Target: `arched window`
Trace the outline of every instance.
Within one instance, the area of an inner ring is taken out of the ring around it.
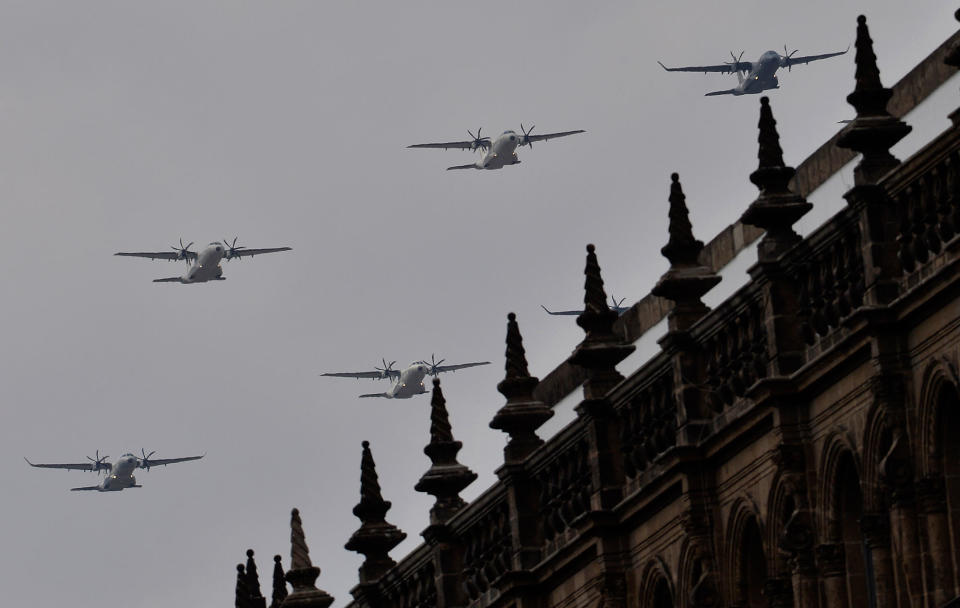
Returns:
[[[852,456],[848,453],[843,456],[838,468],[837,483],[837,511],[840,539],[843,549],[845,565],[846,593],[846,604],[849,608],[868,607],[873,608],[876,604],[874,578],[870,552],[863,537],[860,522],[863,514],[862,495],[859,477]]]
[[[661,577],[657,582],[654,589],[652,608],[674,608],[673,598],[666,580]]]
[[[960,579],[960,574],[957,553],[960,548],[960,398],[954,385],[945,383],[939,391],[937,402],[937,453],[939,469],[943,472],[943,487],[947,513],[947,523],[949,530],[950,549],[949,553],[952,560],[949,569],[952,575],[952,581],[947,582],[948,587],[951,583]]]
[[[764,584],[767,578],[765,553],[763,549],[761,532],[755,517],[750,517],[744,527],[740,550],[741,572],[740,590],[744,606],[748,608],[766,608],[768,604],[763,592]]]

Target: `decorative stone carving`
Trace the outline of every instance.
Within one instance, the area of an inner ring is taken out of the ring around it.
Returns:
[[[345,546],[346,549],[363,554],[365,559],[359,570],[360,584],[376,580],[396,564],[388,555],[389,551],[405,539],[407,535],[384,519],[392,504],[382,498],[374,461],[368,441],[362,441],[360,502],[353,508],[353,513],[361,522],[361,527],[355,531]]]
[[[430,511],[430,520],[432,525],[444,523],[465,505],[458,493],[477,479],[477,474],[457,461],[456,456],[462,447],[462,443],[454,439],[439,378],[434,378],[431,405],[430,443],[424,448],[424,452],[431,460],[431,466],[421,477],[415,487],[415,491],[427,493],[435,497],[435,503]]]
[[[504,450],[506,463],[520,462],[544,442],[534,432],[547,420],[553,416],[553,410],[534,397],[533,392],[539,382],[538,378],[530,376],[520,333],[515,314],[511,312],[508,317],[505,360],[506,376],[496,387],[507,399],[507,403],[496,413],[489,427],[508,433],[510,438]]]

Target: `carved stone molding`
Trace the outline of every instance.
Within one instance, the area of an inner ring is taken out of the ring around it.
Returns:
[[[826,578],[832,577],[843,576],[845,572],[845,556],[842,544],[836,543],[818,545],[815,550],[817,564],[822,576]]]
[[[791,580],[786,578],[769,578],[764,583],[763,593],[767,597],[770,608],[793,608],[794,604],[793,599],[793,590]]]
[[[890,527],[889,514],[885,513],[872,513],[864,514],[860,519],[860,523],[861,531],[868,547],[873,548],[890,547]]]
[[[941,475],[923,477],[916,485],[916,491],[919,509],[923,513],[945,513],[947,508],[944,481]]]

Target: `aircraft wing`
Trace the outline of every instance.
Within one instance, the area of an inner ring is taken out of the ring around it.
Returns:
[[[240,258],[275,252],[288,251],[292,249],[289,247],[281,247],[277,248],[253,249],[244,248],[237,250],[231,254],[228,248],[226,259]]]
[[[708,73],[706,72],[731,73],[735,71],[750,71],[752,68],[752,62],[748,62],[740,61],[714,65],[700,66],[694,66],[676,67],[670,68],[658,61],[658,63],[664,70],[669,71],[698,72]]]
[[[584,133],[586,130],[573,130],[569,131],[536,135],[530,134],[523,136],[524,141],[545,141],[550,139],[562,137],[575,134]]]
[[[362,379],[383,379],[387,377],[399,377],[401,371],[395,370],[388,370],[387,375],[385,376],[383,371],[346,372],[324,373],[321,376],[334,377],[344,377]]]
[[[475,141],[459,141],[455,142],[430,143],[410,145],[408,148],[433,148],[446,150],[451,148],[456,149],[463,149],[470,150],[475,149]],[[484,140],[478,145],[484,148],[489,148],[489,141]]]
[[[177,458],[161,459],[147,459],[145,464],[142,458],[141,460],[141,466],[146,466],[151,467],[171,464],[181,462],[197,460],[202,458],[206,455],[202,455],[198,456],[194,456]]]
[[[786,61],[783,62],[783,67],[796,64],[806,64],[814,61],[833,57],[845,54],[849,51],[849,46],[845,51],[828,53],[824,54],[805,56],[791,57]]]
[[[70,491],[95,491],[100,489],[100,487],[98,486],[86,486],[84,487],[80,487],[70,488]]]
[[[95,471],[94,462],[80,463],[64,463],[42,464],[34,464],[24,457],[24,459],[30,466],[40,468],[50,468],[70,470],[91,471]],[[101,462],[101,469],[111,469],[112,465],[107,462]]]
[[[435,366],[437,373],[448,372],[471,367],[485,365],[489,364],[491,362],[488,361],[484,362],[474,362],[462,364],[446,365],[439,365]]]
[[[388,398],[388,397],[387,393],[374,393],[372,394],[363,394],[359,395],[359,398]]]
[[[119,252],[114,255],[121,256],[143,257],[151,259],[157,259],[171,261],[177,261],[187,259],[192,261],[197,259],[197,254],[192,251],[183,252],[185,257],[181,256],[181,252],[177,251],[167,251],[165,252]]]

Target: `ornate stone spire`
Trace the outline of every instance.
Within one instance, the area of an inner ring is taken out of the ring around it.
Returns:
[[[952,47],[945,58],[944,63],[951,66],[960,68],[960,44],[959,44]],[[960,8],[954,14],[955,20],[960,21]]]
[[[345,545],[345,549],[365,555],[365,560],[359,570],[360,584],[375,581],[396,564],[387,553],[406,538],[406,534],[393,525],[385,521],[386,512],[390,509],[391,503],[382,497],[374,462],[368,441],[362,441],[360,502],[353,508],[353,513],[361,522],[361,527],[353,534]]]
[[[795,169],[785,165],[776,127],[776,121],[773,116],[768,97],[764,96],[761,100],[759,127],[759,168],[750,175],[750,180],[760,189],[760,195],[750,206],[741,218],[741,222],[763,228],[767,233],[759,246],[759,262],[772,261],[801,239],[791,226],[813,207],[801,197],[789,190],[788,183],[795,173]]]
[[[613,326],[618,317],[617,313],[609,308],[603,286],[600,268],[593,243],[586,246],[584,312],[577,317],[577,323],[586,333],[584,340],[577,346],[569,359],[570,363],[586,368],[588,377],[584,385],[586,399],[599,399],[624,378],[614,368],[636,348],[629,344],[623,344],[621,339],[614,333]]]
[[[274,555],[274,563],[272,587],[272,600],[269,608],[279,608],[282,603],[288,594],[284,577],[284,572],[281,563],[281,555]]]
[[[911,127],[888,113],[887,104],[893,94],[891,89],[883,87],[865,17],[861,15],[857,18],[855,90],[847,96],[847,100],[857,111],[857,117],[843,129],[837,143],[839,147],[852,149],[864,156],[854,171],[855,185],[874,184],[884,175],[901,162],[890,154],[889,149],[910,132]]]
[[[669,243],[660,250],[671,263],[670,269],[660,279],[652,291],[653,294],[673,301],[675,305],[668,317],[669,331],[685,331],[709,310],[702,302],[700,298],[721,280],[711,269],[699,263],[699,256],[704,244],[694,238],[678,173],[672,173],[669,200]]]
[[[454,440],[439,379],[434,377],[431,404],[431,415],[430,442],[424,449],[424,453],[430,458],[432,465],[423,475],[415,486],[416,491],[427,493],[435,497],[436,501],[430,511],[430,519],[431,525],[443,524],[466,504],[458,494],[476,479],[478,475],[457,461],[456,456],[462,446],[461,442]]]
[[[515,313],[510,312],[508,316],[506,343],[505,364],[506,376],[496,387],[507,399],[507,403],[496,414],[490,423],[490,427],[508,433],[510,438],[504,450],[505,460],[508,464],[519,462],[544,442],[534,432],[553,415],[553,411],[542,402],[534,398],[533,392],[539,382],[538,378],[530,377],[521,336]]]
[[[265,598],[262,596],[258,574],[257,567],[254,560],[254,552],[251,548],[246,551],[247,559],[246,568],[247,586],[251,608],[265,608]]]
[[[307,608],[327,608],[335,599],[315,586],[315,582],[320,573],[320,569],[312,565],[302,526],[300,515],[298,509],[294,508],[291,513],[291,568],[286,574],[284,579],[292,585],[293,590],[283,602],[284,608],[302,607]]]
[[[237,572],[237,578],[235,590],[235,608],[250,608],[250,597],[247,585],[247,578],[245,573],[243,564],[237,564],[236,568]]]

